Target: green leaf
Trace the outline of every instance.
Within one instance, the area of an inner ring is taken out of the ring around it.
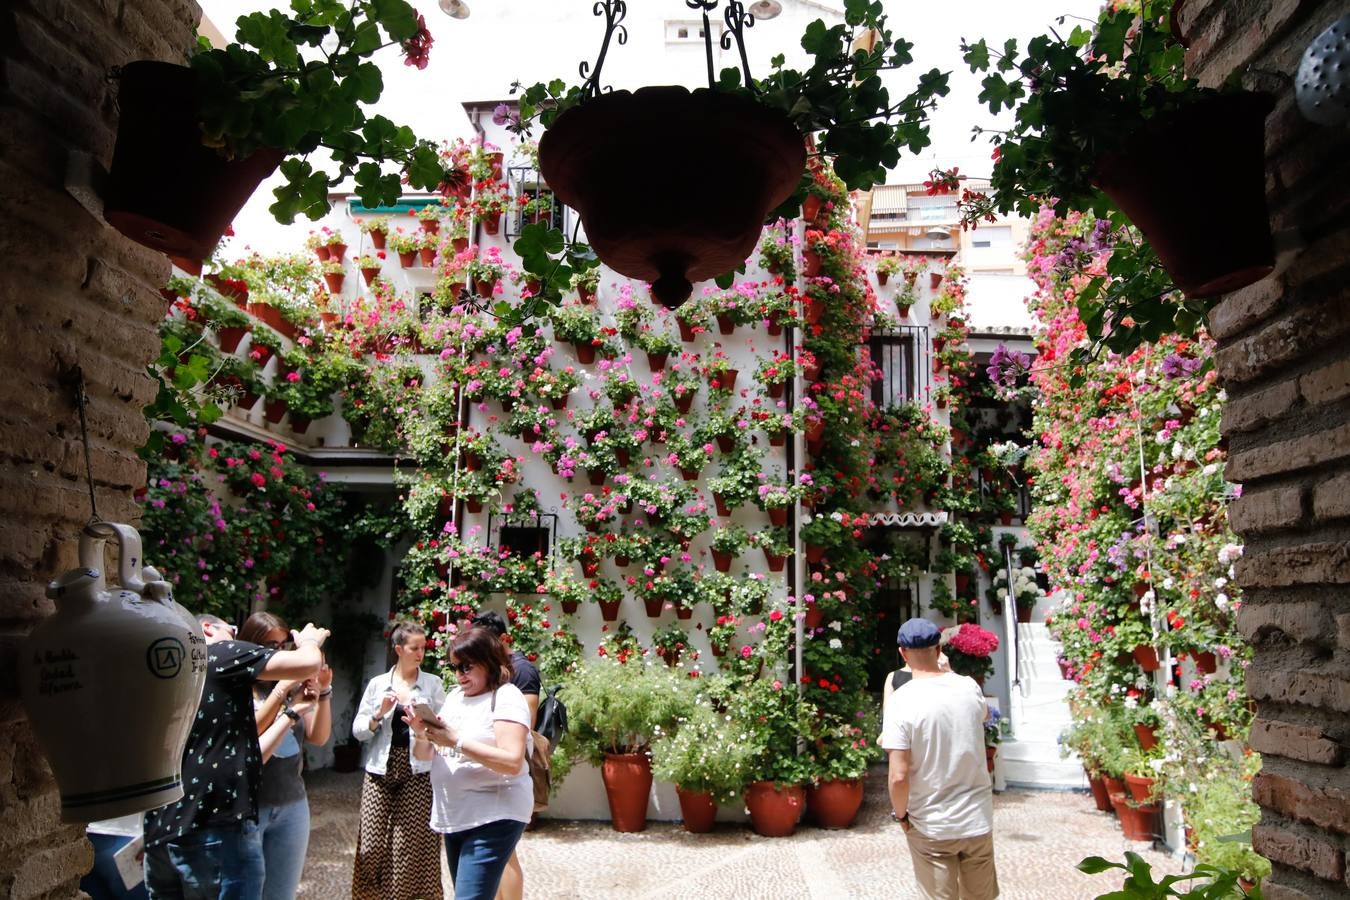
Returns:
[[[351,96],[359,102],[370,104],[377,102],[382,94],[383,82],[379,67],[374,63],[366,62],[356,68],[345,81],[345,85],[351,89]]]
[[[1075,867],[1086,874],[1092,875],[1101,873],[1110,869],[1121,869],[1125,868],[1121,864],[1109,861],[1099,856],[1091,856],[1079,862]]]
[[[259,12],[240,17],[236,23],[236,39],[239,43],[254,47],[263,59],[286,68],[295,68],[299,66],[298,52],[288,32],[290,21],[279,11],[273,10],[268,13]]]
[[[989,50],[985,40],[981,39],[977,43],[968,46],[962,60],[970,67],[971,72],[984,71],[989,68]]]
[[[417,12],[406,0],[369,0],[373,16],[385,29],[391,40],[401,42],[411,38],[417,31]]]

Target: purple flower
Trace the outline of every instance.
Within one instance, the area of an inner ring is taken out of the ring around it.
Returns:
[[[506,103],[499,103],[494,109],[492,120],[494,124],[498,126],[515,125],[519,124],[519,113]]]

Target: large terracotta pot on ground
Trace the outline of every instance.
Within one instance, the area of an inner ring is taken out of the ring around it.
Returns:
[[[645,829],[648,800],[653,780],[649,758],[643,753],[606,754],[602,767],[602,776],[611,813],[612,827],[618,832],[637,832]]]
[[[807,806],[817,825],[822,828],[835,829],[851,827],[856,819],[864,798],[864,788],[863,779],[854,779],[825,781],[807,788],[806,795]]]
[[[1274,269],[1273,245],[1265,199],[1265,119],[1275,105],[1271,96],[1244,92],[1213,97],[1164,115],[1132,135],[1119,152],[1105,153],[1097,164],[1094,183],[1113,200],[1149,240],[1174,283],[1190,297],[1206,297],[1229,292],[1263,278]],[[1195,172],[1202,168],[1209,184],[1222,185],[1222,190],[1207,191],[1199,203],[1195,195]]]
[[[766,215],[792,195],[802,175],[807,155],[802,135],[785,116],[744,98],[704,89],[691,92],[680,86],[652,86],[632,92],[614,91],[586,101],[561,115],[539,141],[540,172],[560,201],[579,211],[589,242],[603,262],[622,274],[652,283],[653,295],[670,309],[690,298],[691,283],[731,272],[754,251]],[[707,165],[690,149],[708,143],[715,148],[718,171],[735,173],[734,181],[709,176]],[[650,184],[649,190],[633,191],[634,184]]]
[[[779,785],[770,781],[755,781],[746,787],[746,805],[749,811],[754,831],[761,836],[772,837],[788,836],[792,834],[805,808],[805,789],[799,785]]]
[[[1088,779],[1091,792],[1097,811],[1110,812],[1114,811],[1104,779],[1100,776],[1089,773]]]
[[[189,67],[162,62],[138,61],[123,66],[119,77],[118,100],[119,113],[118,134],[104,198],[104,215],[108,223],[134,241],[170,255],[197,260],[209,258],[227,227],[263,179],[276,169],[285,153],[265,147],[242,159],[232,160],[201,144],[198,120],[197,76]]]
[[[706,833],[711,831],[714,825],[718,806],[709,793],[687,791],[677,786],[676,791],[681,810],[683,828],[690,833]]]
[[[1112,793],[1110,796],[1126,840],[1135,841],[1151,841],[1160,836],[1157,824],[1157,817],[1161,807],[1136,804],[1127,793]]]
[[[1145,804],[1151,802],[1151,797],[1156,779],[1147,777],[1142,777],[1127,773],[1123,778],[1130,796],[1136,803]]]

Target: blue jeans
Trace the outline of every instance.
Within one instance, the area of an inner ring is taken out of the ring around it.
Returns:
[[[445,839],[448,864],[454,885],[454,900],[492,900],[496,894],[503,872],[527,824],[511,820],[499,820],[466,831],[446,834]]]
[[[307,798],[290,803],[273,806],[264,806],[259,809],[259,830],[261,834],[265,873],[262,900],[295,900],[306,856],[310,829],[310,814]]]
[[[257,900],[261,897],[264,872],[261,835],[255,822],[245,822],[233,827],[208,829],[189,833],[146,850],[145,858],[145,885],[151,900]]]

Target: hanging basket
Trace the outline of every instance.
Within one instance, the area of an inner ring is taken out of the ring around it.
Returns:
[[[540,139],[540,172],[561,202],[577,210],[592,247],[602,261],[623,275],[651,282],[654,296],[671,309],[690,298],[692,283],[732,271],[754,251],[766,215],[794,193],[806,163],[805,145],[799,132],[785,116],[744,98],[701,88],[692,92],[680,86],[657,86],[600,95],[564,113]],[[715,144],[719,170],[736,179],[711,178],[689,148]],[[634,191],[632,185],[649,183],[652,171],[661,173],[660,190]]]
[[[120,73],[118,134],[104,198],[104,215],[108,223],[134,241],[170,255],[197,260],[208,259],[229,224],[263,179],[272,173],[285,155],[281,150],[263,147],[244,159],[229,159],[201,143],[199,135],[197,75],[187,66],[151,61],[136,61],[123,66]]]
[[[1233,291],[1263,278],[1274,269],[1273,245],[1265,199],[1265,119],[1275,104],[1270,95],[1242,93],[1215,96],[1158,118],[1132,135],[1120,151],[1104,154],[1097,162],[1094,183],[1112,199],[1149,240],[1174,283],[1192,299]],[[1223,186],[1197,202],[1195,176],[1202,169],[1208,183]]]

